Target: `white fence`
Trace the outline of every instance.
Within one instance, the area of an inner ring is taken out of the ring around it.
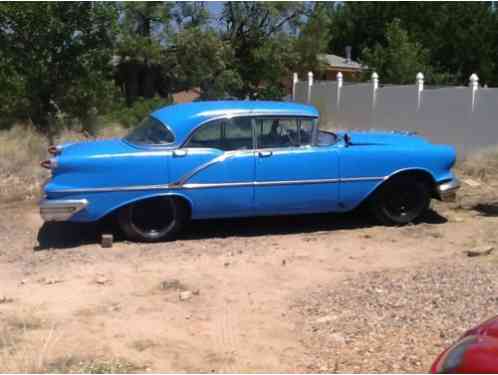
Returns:
[[[498,89],[479,87],[478,77],[473,73],[469,80],[469,87],[455,87],[433,88],[424,86],[424,77],[422,73],[417,74],[414,85],[402,86],[379,86],[379,76],[373,72],[371,82],[350,84],[343,82],[342,74],[338,73],[336,81],[313,81],[313,74],[309,72],[307,81],[299,81],[294,73],[293,100],[304,103],[311,103],[317,107],[321,115],[321,126],[330,129],[355,129],[366,130],[370,129],[415,131],[436,143],[443,143],[455,145],[461,155],[480,149],[498,144]]]

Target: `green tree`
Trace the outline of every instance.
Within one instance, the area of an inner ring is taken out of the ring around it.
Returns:
[[[364,63],[371,69],[377,71],[384,82],[396,84],[405,84],[413,82],[418,72],[425,72],[426,76],[430,70],[428,51],[418,43],[411,40],[406,30],[401,27],[399,20],[396,19],[388,24],[385,31],[386,41],[384,47],[379,43],[372,48],[365,48],[362,53]]]
[[[445,74],[447,83],[467,84],[469,75],[477,71],[483,83],[498,84],[498,68],[497,64],[498,48],[497,38],[498,32],[497,16],[491,2],[463,2],[459,3],[443,2],[394,2],[388,3],[366,2],[344,2],[336,6],[332,16],[330,50],[334,53],[343,54],[345,46],[349,45],[353,46],[353,57],[361,59],[361,53],[367,46],[370,50],[378,43],[385,46],[386,41],[385,26],[397,18],[413,40],[418,42],[428,50],[429,60],[433,70]]]
[[[214,31],[209,29],[204,31],[197,27],[191,27],[180,32],[174,37],[175,53],[175,59],[173,72],[175,76],[176,84],[177,88],[187,89],[195,87],[200,87],[202,99],[212,99],[221,98],[229,96],[231,92],[237,91],[242,85],[241,79],[234,67],[234,56],[233,51],[229,43],[222,41]]]
[[[9,90],[14,89],[16,97],[14,101],[25,117],[30,118],[37,126],[50,133],[56,130],[49,126],[58,108],[68,114],[80,117],[94,107],[101,109],[106,106],[110,79],[114,28],[116,14],[114,5],[106,3],[54,3],[42,2],[26,4],[12,3],[0,3],[0,72],[0,91],[2,98],[9,97]]]
[[[327,52],[331,34],[331,11],[334,7],[334,3],[330,3],[316,2],[312,7],[305,23],[301,28],[301,31],[295,42],[295,48],[298,55],[295,65],[295,70],[301,73],[312,71],[319,71],[323,63],[319,59],[319,55]]]
[[[168,59],[168,41],[171,37],[172,32],[171,25],[174,3],[168,2],[126,2],[121,6],[120,13],[119,32],[116,52],[117,62],[117,74],[118,82],[123,88],[123,92],[130,107],[138,97],[151,98],[158,93],[163,96],[167,96],[171,83],[165,70],[163,64]]]
[[[306,8],[303,3],[273,2],[225,2],[221,18],[223,32],[222,39],[230,44],[234,52],[235,68],[242,81],[241,87],[232,93],[235,97],[244,98],[268,97],[277,98],[282,97],[284,93],[283,77],[289,76],[292,63],[296,56],[290,33],[302,23],[302,17]]]

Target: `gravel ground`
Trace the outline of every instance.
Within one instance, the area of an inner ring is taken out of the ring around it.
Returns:
[[[309,349],[305,365],[310,371],[331,372],[427,372],[438,353],[459,337],[464,331],[496,314],[498,310],[498,277],[496,273],[497,255],[469,259],[463,255],[438,264],[396,271],[372,272],[346,279],[331,289],[324,288],[308,296],[298,307],[303,316],[304,343]]]

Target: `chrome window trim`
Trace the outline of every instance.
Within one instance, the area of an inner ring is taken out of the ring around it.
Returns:
[[[182,144],[177,147],[181,148],[185,148],[190,139],[195,132],[197,130],[202,126],[206,125],[211,122],[218,121],[223,119],[227,120],[231,120],[236,118],[249,117],[253,117],[252,121],[255,117],[264,118],[272,118],[276,117],[283,118],[306,119],[310,119],[314,120],[314,129],[318,124],[318,116],[310,116],[295,114],[284,114],[261,112],[245,112],[245,113],[226,114],[210,118],[197,124],[195,128],[191,130],[187,136]],[[253,146],[254,144],[254,138],[257,134],[253,133]],[[254,130],[254,120],[252,122]]]
[[[266,181],[242,182],[207,183],[192,183],[174,184],[140,185],[135,186],[121,187],[86,188],[74,189],[64,189],[51,191],[50,193],[81,193],[104,192],[127,191],[163,190],[168,189],[196,189],[222,187],[248,187],[252,186],[256,187],[290,185],[295,185],[322,184],[350,182],[373,181],[381,181],[386,180],[388,176],[382,177],[363,177],[345,178],[323,179],[282,180]]]

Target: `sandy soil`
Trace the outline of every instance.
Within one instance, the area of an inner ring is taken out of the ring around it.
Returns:
[[[474,193],[476,188],[464,188],[464,199],[455,204],[433,204],[433,208],[420,223],[400,228],[379,227],[361,212],[347,215],[322,215],[201,222],[192,223],[178,241],[156,244],[134,244],[117,239],[112,248],[101,248],[98,241],[99,226],[59,224],[43,225],[34,202],[3,204],[0,208],[0,306],[0,353],[0,371],[33,369],[28,366],[19,369],[18,355],[30,357],[42,369],[55,369],[59,363],[89,358],[124,359],[141,371],[211,371],[215,372],[260,371],[333,371],[318,365],[319,344],[310,336],[306,306],[309,297],[314,307],[321,302],[318,291],[332,292],[343,287],[342,282],[378,272],[402,272],[432,265],[437,267],[455,258],[466,261],[465,249],[497,244],[498,203],[493,186],[480,185],[478,198]],[[429,367],[432,358],[424,357],[405,370],[420,371]],[[341,371],[356,371],[346,361]],[[426,355],[430,356],[442,348],[438,345]],[[334,355],[341,357],[340,347]],[[344,356],[353,354],[344,349]]]

